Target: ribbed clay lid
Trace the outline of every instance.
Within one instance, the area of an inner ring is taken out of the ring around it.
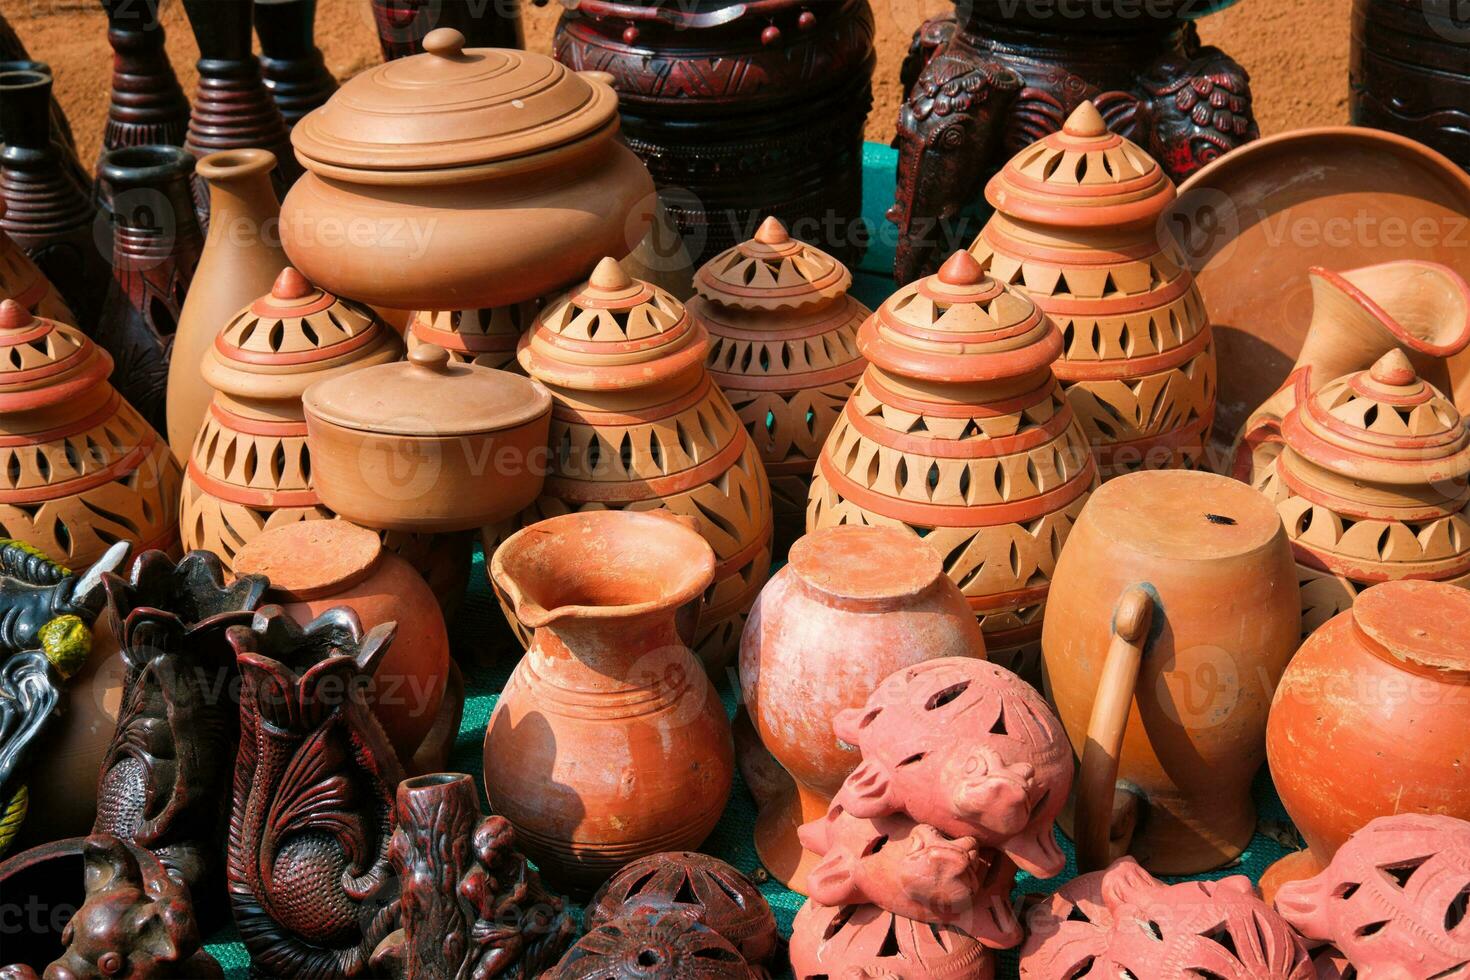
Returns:
[[[315,162],[350,169],[377,170],[442,170],[516,158],[568,144],[617,125],[617,97],[610,85],[590,81],[549,57],[525,51],[502,49],[465,49],[461,32],[441,27],[424,36],[425,53],[395,60],[360,73],[348,81],[322,106],[298,121],[291,134],[292,144],[308,169]]]
[[[73,399],[107,379],[112,369],[112,359],[76,327],[34,315],[11,298],[0,302],[0,412],[20,412],[51,406]]]
[[[551,384],[575,389],[598,390],[630,388],[659,383],[702,364],[708,349],[708,335],[672,294],[650,283],[630,277],[613,257],[602,258],[587,282],[549,301],[520,344],[519,361],[531,376]]]
[[[766,311],[799,308],[810,305],[824,304],[845,295],[851,284],[852,275],[843,264],[823,251],[790,237],[785,227],[775,217],[767,217],[751,240],[736,245],[718,254],[699,269],[694,280],[695,291],[707,300],[720,306],[745,311]]]
[[[1059,332],[1028,296],[989,277],[970,253],[958,250],[936,273],[899,289],[863,324],[859,337],[860,350],[869,361],[893,373],[926,380],[956,383],[988,381],[1021,376],[1048,366],[1062,353],[1062,340]]]
[[[1093,227],[1154,221],[1175,200],[1177,190],[1157,162],[1132,141],[1109,131],[1100,113],[1091,102],[1084,102],[1072,113],[1061,130],[1045,137],[1014,156],[986,187],[986,199],[999,211],[1014,218],[1063,227]]]
[[[1330,382],[1296,404],[1283,423],[1283,439],[1295,453],[1328,470],[1358,480],[1399,485],[1420,485],[1470,476],[1470,436],[1454,403],[1436,388],[1419,377],[1404,352],[1396,347],[1377,361],[1369,370],[1356,372]]]

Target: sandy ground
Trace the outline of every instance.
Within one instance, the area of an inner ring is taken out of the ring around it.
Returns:
[[[1264,132],[1345,122],[1350,0],[1247,0],[1202,22],[1203,39],[1232,53],[1252,74],[1258,118]],[[0,8],[28,46],[32,57],[52,64],[58,94],[80,142],[82,159],[90,165],[96,154],[103,129],[110,64],[104,16],[97,0],[2,0]],[[879,51],[874,108],[867,125],[869,139],[886,142],[892,137],[899,99],[898,70],[913,30],[925,18],[949,9],[948,0],[872,0],[878,27]],[[318,0],[317,36],[328,65],[338,77],[348,77],[381,60],[367,0]],[[193,91],[197,50],[180,1],[164,0],[164,20],[169,51],[186,92]],[[560,4],[535,5],[524,4],[528,48],[548,53]]]

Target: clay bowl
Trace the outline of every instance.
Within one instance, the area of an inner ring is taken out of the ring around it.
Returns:
[[[1185,252],[1208,307],[1218,348],[1220,379],[1215,431],[1217,446],[1229,446],[1245,419],[1284,382],[1300,350],[1312,316],[1312,294],[1307,271],[1314,266],[1340,271],[1396,259],[1419,259],[1440,262],[1470,277],[1470,177],[1441,154],[1399,135],[1364,128],[1328,127],[1279,134],[1239,148],[1211,163],[1180,185],[1178,202],[1163,218],[1159,234],[1173,234]],[[1459,405],[1470,406],[1470,356],[1462,355],[1450,363]]]

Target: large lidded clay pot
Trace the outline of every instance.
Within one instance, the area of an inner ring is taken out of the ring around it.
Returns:
[[[731,405],[704,368],[708,342],[705,331],[668,291],[628,276],[615,260],[605,257],[587,282],[549,301],[521,343],[520,362],[529,374],[550,388],[555,401],[550,438],[552,453],[544,493],[524,520],[589,509],[666,510],[695,519],[718,559],[714,585],[705,598],[694,649],[714,677],[722,673],[736,654],[747,613],[770,572],[772,532],[771,493],[758,453]]]
[[[585,274],[603,255],[625,256],[646,235],[652,219],[653,185],[646,169],[618,137],[617,95],[601,74],[579,74],[542,55],[503,49],[465,49],[462,33],[442,27],[424,37],[424,53],[368,69],[346,82],[326,104],[297,122],[290,139],[308,173],[296,183],[282,205],[282,236],[288,256],[308,277],[335,292],[376,305],[415,310],[452,310],[506,305],[552,292]]]
[[[1063,343],[1053,324],[1025,294],[987,276],[969,253],[956,252],[937,273],[897,290],[862,327],[859,346],[870,364],[824,446],[816,468],[808,511],[809,530],[842,523],[913,527],[942,558],[947,574],[960,585],[984,630],[990,659],[1024,673],[1034,664],[1050,579],[1059,554],[1097,476],[1086,439],[1051,370]]]
[[[1132,141],[1110,132],[1095,106],[1085,101],[1061,129],[1025,149],[988,183],[985,197],[997,209],[970,250],[993,277],[1026,290],[1062,333],[1064,349],[1054,368],[1094,452],[1103,479],[1142,468],[1192,467],[1199,462],[1213,422],[1216,398],[1216,357],[1206,307],[1191,272],[1169,235],[1160,235],[1157,222],[1176,200],[1175,187],[1158,163]]]
[[[729,398],[754,441],[771,482],[778,556],[802,533],[812,471],[820,449],[866,365],[858,351],[857,330],[872,312],[847,293],[853,279],[846,267],[825,252],[790,237],[779,221],[768,217],[752,239],[721,252],[703,266],[693,280],[697,295],[688,302],[689,313],[703,324],[711,338],[707,364],[711,376]]]
[[[1271,866],[1261,884],[1270,895],[1285,882],[1318,874],[1348,838],[1376,817],[1399,813],[1442,814],[1470,820],[1470,769],[1465,759],[1470,722],[1470,591],[1441,583],[1399,580],[1363,591],[1353,606],[1317,630],[1301,648],[1282,679],[1271,708],[1267,745],[1273,782],[1308,848]]]
[[[1300,640],[1300,608],[1291,549],[1274,507],[1260,493],[1237,481],[1207,473],[1169,470],[1126,474],[1096,490],[1074,527],[1057,569],[1041,643],[1049,692],[1082,764],[1075,791],[1079,868],[1095,871],[1126,852],[1156,874],[1193,874],[1221,866],[1241,854],[1254,833],[1256,820],[1249,787],[1265,756],[1266,720],[1272,694]]]
[[[0,303],[0,433],[6,477],[0,491],[0,536],[28,543],[56,562],[72,568],[87,568],[117,541],[130,541],[138,552],[151,549],[176,550],[180,471],[160,437],[108,382],[113,360],[75,327],[33,315],[9,298]]]
[[[939,657],[984,657],[985,648],[979,627],[960,589],[946,576],[937,555],[907,529],[846,526],[821,529],[799,540],[791,550],[790,562],[773,576],[754,605],[742,639],[740,662],[741,691],[761,742],[796,781],[793,786],[762,807],[754,835],[758,855],[773,877],[806,895],[806,877],[819,858],[802,848],[796,833],[801,824],[824,817],[832,798],[862,759],[857,747],[843,741],[833,732],[832,721],[844,710],[861,707],[884,678],[903,667]]]
[[[486,793],[493,811],[509,819],[526,854],[556,886],[591,890],[631,860],[662,851],[697,848],[718,822],[732,787],[734,764],[730,727],[721,701],[688,647],[702,595],[713,580],[716,563],[711,547],[681,519],[668,514],[599,510],[553,517],[515,533],[496,550],[490,564],[495,585],[507,595],[520,622],[536,632],[530,647],[515,669],[489,721],[484,744]]]
[[[404,338],[410,350],[425,344],[433,344],[448,350],[455,361],[470,362],[494,369],[523,373],[516,356],[518,341],[532,325],[536,314],[541,308],[540,299],[535,299],[500,307],[446,311],[421,311],[414,314]]]
[[[795,917],[790,947],[793,976],[798,980],[826,980],[830,978],[898,978],[902,980],[993,980],[995,975],[994,955],[977,941],[951,925],[932,925],[901,917],[872,905],[827,906],[808,900]]]

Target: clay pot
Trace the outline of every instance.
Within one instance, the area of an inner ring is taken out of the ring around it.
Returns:
[[[412,315],[411,323],[404,336],[410,350],[425,344],[433,344],[448,350],[455,361],[473,363],[498,370],[523,373],[516,356],[517,345],[521,337],[532,325],[541,304],[538,299],[503,307],[448,311],[421,311]]]
[[[772,522],[770,487],[756,450],[730,403],[706,373],[707,334],[670,293],[630,276],[610,257],[602,259],[588,281],[548,302],[520,344],[521,367],[551,390],[555,402],[550,439],[553,450],[545,490],[522,521],[589,509],[665,510],[693,518],[718,559],[714,586],[705,598],[693,647],[712,677],[721,677],[736,653],[746,616],[770,571]],[[493,548],[491,530],[486,529],[487,552]]]
[[[871,905],[827,906],[808,900],[795,917],[791,942],[791,957],[794,980],[822,980],[826,978],[868,977],[918,980],[993,980],[996,974],[993,953],[953,926],[934,926],[900,917]]]
[[[108,20],[108,39],[113,55],[109,102],[101,155],[123,147],[151,145],[182,146],[185,139],[190,109],[166,52],[164,28],[159,21],[159,0],[101,0]],[[93,186],[95,197],[104,211],[111,213],[110,192],[100,174]]]
[[[1194,874],[1223,865],[1243,852],[1256,826],[1249,785],[1265,756],[1265,725],[1271,696],[1299,641],[1301,618],[1291,548],[1274,508],[1259,492],[1228,478],[1190,471],[1153,471],[1125,475],[1099,488],[1081,514],[1056,569],[1056,602],[1049,607],[1042,641],[1048,689],[1082,765],[1076,788],[1075,835],[1080,869],[1095,870],[1127,852],[1156,874]]]
[[[1283,677],[1271,708],[1267,740],[1272,775],[1284,805],[1309,847],[1274,864],[1261,883],[1268,896],[1284,882],[1317,875],[1349,837],[1376,817],[1399,813],[1442,814],[1470,820],[1470,774],[1463,765],[1465,732],[1470,724],[1470,659],[1463,641],[1470,627],[1470,591],[1440,583],[1402,580],[1367,589],[1352,607],[1317,630],[1301,649]]]
[[[938,273],[898,290],[863,324],[858,344],[871,363],[824,446],[816,468],[806,521],[810,529],[848,523],[913,527],[944,560],[946,573],[960,584],[984,630],[990,659],[1026,674],[1033,670],[1051,573],[1074,520],[1096,480],[1096,469],[1084,436],[1050,368],[1064,347],[1059,331],[1025,294],[987,276],[969,253],[956,252]]]
[[[1345,842],[1325,869],[1313,879],[1282,884],[1275,898],[1276,909],[1308,942],[1329,943],[1360,976],[1452,977],[1470,961],[1470,938],[1465,927],[1465,897],[1470,887],[1470,866],[1463,855],[1470,852],[1470,822],[1439,814],[1401,813],[1375,818]]]
[[[645,977],[674,977],[704,980],[746,980],[753,976],[751,969],[732,944],[688,914],[680,912],[640,912],[591,928],[553,969],[541,975],[542,980],[634,980]]]
[[[458,531],[498,522],[518,512],[540,493],[546,470],[546,444],[552,398],[538,382],[471,364],[454,364],[445,349],[426,344],[413,350],[407,362],[377,365],[314,383],[303,395],[309,446],[314,462],[313,481],[323,503],[350,521],[379,529],[419,532]]]
[[[14,300],[29,311],[39,316],[65,323],[75,323],[75,317],[58,292],[37,266],[0,226],[0,296]]]
[[[1194,467],[1200,462],[1215,412],[1216,360],[1208,314],[1191,272],[1169,237],[1159,235],[1158,222],[1177,197],[1173,184],[1159,164],[1134,142],[1111,132],[1091,101],[1073,111],[1062,129],[1028,146],[989,181],[985,197],[997,210],[969,250],[994,278],[1023,287],[1063,334],[1064,350],[1053,368],[1093,450],[1102,480],[1141,468]]]
[[[304,624],[338,605],[354,609],[365,631],[384,623],[397,622],[397,636],[374,674],[368,700],[409,772],[439,771],[445,763],[463,706],[446,700],[445,683],[451,667],[448,633],[437,600],[423,578],[403,559],[384,548],[376,532],[337,519],[286,524],[260,534],[238,551],[233,569],[239,575],[260,574],[271,581],[266,600],[282,605],[291,617]],[[439,744],[424,744],[431,733],[439,734]]]
[[[524,849],[550,881],[590,890],[631,860],[666,850],[697,848],[719,820],[731,788],[734,767],[730,728],[722,704],[688,647],[699,599],[714,578],[715,556],[703,539],[676,517],[628,511],[588,511],[549,519],[516,532],[497,549],[490,563],[492,578],[535,639],[509,679],[490,719],[484,743],[486,792],[493,811],[509,819]]]
[[[261,53],[260,61],[264,82],[287,127],[292,127],[304,116],[324,103],[339,87],[314,41],[314,26],[317,4],[316,0],[258,0],[255,5],[255,28],[260,41]]]
[[[937,555],[912,533],[900,528],[836,527],[817,531],[794,544],[790,562],[771,578],[753,608],[741,642],[740,673],[742,695],[761,741],[796,783],[761,808],[755,831],[756,849],[769,872],[792,889],[807,894],[806,878],[817,859],[796,840],[799,825],[825,816],[832,797],[862,758],[856,748],[833,733],[832,722],[842,710],[861,707],[883,678],[902,667],[939,657],[985,657],[980,631],[958,587],[946,577]]]
[[[199,366],[220,332],[240,310],[271,290],[273,282],[287,262],[279,244],[278,203],[269,178],[277,159],[269,152],[258,149],[241,149],[212,154],[198,159],[194,172],[208,184],[211,221],[195,274],[199,287],[190,290],[181,310],[171,350],[167,388],[168,437],[173,456],[182,464],[187,463],[198,431],[204,422],[214,391],[201,373]]]
[[[579,75],[540,55],[501,49],[466,49],[462,33],[442,27],[424,37],[425,52],[361,72],[292,130],[292,143],[309,173],[294,187],[281,208],[286,249],[296,267],[330,290],[376,305],[415,310],[465,309],[508,305],[552,292],[585,274],[602,255],[625,256],[649,229],[653,188],[645,168],[617,137],[617,96],[601,75]]]

